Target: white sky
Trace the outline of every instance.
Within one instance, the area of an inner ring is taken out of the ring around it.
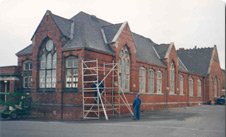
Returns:
[[[33,0],[0,0],[0,66],[11,65],[17,65],[17,60],[16,53],[31,43],[30,39],[41,20],[47,9],[52,11],[53,13],[66,18],[70,18],[79,12],[83,11],[96,16],[112,23],[118,23],[128,21],[129,24],[132,31],[150,38],[158,44],[174,42],[177,49],[181,47],[188,48],[192,48],[196,45],[199,47],[213,47],[216,43],[222,68],[225,67],[225,0],[110,0]]]

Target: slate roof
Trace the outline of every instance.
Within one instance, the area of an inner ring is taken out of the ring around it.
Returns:
[[[165,66],[162,61],[158,58],[158,56],[155,51],[154,46],[157,44],[155,43],[150,39],[144,37],[135,33],[132,33],[135,43],[137,54],[137,58],[141,61],[149,63],[154,64],[161,66]]]
[[[84,48],[101,51],[107,53],[114,55],[114,52],[108,44],[109,43],[111,43],[113,39],[119,30],[123,23],[113,24],[98,18],[95,16],[82,12],[80,12],[76,15],[70,19],[66,19],[59,16],[53,14],[49,11],[46,12],[49,12],[54,21],[64,36],[70,37],[71,33],[72,22],[74,23],[73,36],[73,38],[68,40],[64,46],[63,45],[63,50],[73,49],[80,48]],[[148,38],[146,38],[140,35],[133,33],[132,34],[132,35],[136,45],[137,54],[137,58],[141,61],[145,62],[162,66],[166,66],[164,64],[159,58],[155,50],[155,45],[158,45]],[[32,51],[32,47],[30,46],[20,51],[17,55],[20,55],[25,53],[29,53],[29,55]],[[104,39],[105,36],[106,42]]]
[[[177,50],[177,54],[181,60],[188,70],[189,72],[199,74],[203,76],[206,76],[208,74],[208,70],[210,63],[212,55],[214,48],[195,48],[193,49],[189,49],[185,50],[183,49]]]
[[[179,70],[181,71],[188,72],[188,70],[181,60],[180,59],[178,56],[179,60]]]
[[[96,17],[92,15],[89,15],[83,12],[80,12],[75,16],[70,19],[74,21],[74,35],[72,40],[70,40],[64,45],[63,50],[69,49],[80,48],[86,48],[100,51],[111,54],[114,54],[113,50],[105,43],[103,35],[101,31],[102,26],[113,25]]]
[[[16,53],[17,56],[31,54],[32,52],[32,44],[29,45],[23,49]]]
[[[69,38],[70,38],[71,30],[71,26],[73,21],[71,20],[69,20],[54,14],[52,14],[52,17],[54,21],[64,36],[68,37]]]
[[[167,51],[168,51],[168,49],[170,46],[170,44],[163,44],[157,45],[158,44],[154,45],[155,48],[157,52],[160,57],[160,59],[164,59],[165,56]]]
[[[106,26],[103,26],[102,28],[104,32],[105,38],[106,36],[107,43],[111,43],[114,37],[119,30],[122,25],[122,23],[118,23],[120,24],[114,24]]]

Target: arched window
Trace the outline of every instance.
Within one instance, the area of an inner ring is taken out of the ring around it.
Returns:
[[[32,86],[32,61],[28,60],[26,61],[24,61],[23,66],[23,73],[22,71],[23,75],[23,88],[31,88]]]
[[[220,80],[218,78],[217,80],[217,96],[220,96],[220,86],[219,83],[220,85]]]
[[[56,64],[57,60],[56,56],[56,49],[54,45],[52,40],[48,40],[42,47],[39,54],[40,57],[39,62],[40,60],[39,77],[39,88],[55,88],[56,86]]]
[[[68,88],[77,88],[78,86],[78,58],[73,56],[69,56],[71,57],[66,58],[65,65],[66,70],[65,73],[66,71],[65,78],[65,87]]]
[[[146,72],[145,68],[141,67],[140,66],[139,73],[139,92],[144,93],[145,93],[146,87]]]
[[[123,91],[125,92],[129,92],[130,86],[130,58],[128,49],[125,45],[120,52],[119,57],[119,84]]]
[[[157,90],[156,88],[157,91],[157,94],[161,94],[162,92],[162,72],[161,71],[157,71],[157,79],[156,86]]]
[[[179,75],[179,81],[180,83],[179,87],[180,95],[183,95],[184,93],[184,79],[182,75]]]
[[[217,97],[218,89],[217,77],[215,77],[214,82],[214,97]]]
[[[173,94],[175,93],[175,68],[173,62],[170,67],[170,93]]]
[[[192,77],[189,77],[189,96],[193,96],[193,81]]]
[[[201,94],[201,82],[199,78],[197,81],[197,96],[199,97],[203,96]]]
[[[148,82],[148,92],[152,94],[154,93],[154,72],[151,68],[149,71]]]

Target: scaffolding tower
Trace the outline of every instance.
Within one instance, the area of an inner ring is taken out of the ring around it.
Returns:
[[[100,115],[101,117],[102,113],[107,121],[109,115],[113,115],[113,116],[117,114],[120,115],[122,106],[126,107],[132,115],[134,115],[132,110],[127,100],[123,90],[117,82],[119,74],[118,71],[118,64],[113,62],[111,63],[102,63],[101,65],[97,58],[94,60],[82,60],[82,82],[83,114],[83,119],[100,119]]]

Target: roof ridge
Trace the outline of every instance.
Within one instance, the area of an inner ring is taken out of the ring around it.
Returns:
[[[29,44],[29,45],[22,49],[18,52],[16,54],[17,56],[21,54],[21,51],[22,53],[25,49],[26,50],[32,46],[32,44]]]
[[[111,25],[113,24],[105,20],[101,19],[98,17],[94,15],[92,15],[83,11],[80,11],[80,12],[73,16],[71,19],[72,20],[78,16],[82,14],[87,15],[85,16],[93,17],[100,21],[102,21],[109,24],[110,25]]]
[[[68,19],[64,17],[54,14],[51,12],[52,15],[65,20],[72,21],[73,23],[73,20],[72,19]]]
[[[114,24],[111,24],[102,26],[102,27],[106,27],[115,25],[124,24],[122,23],[118,23]]]
[[[133,34],[138,35],[138,36],[143,38],[147,40],[148,40],[156,45],[159,45],[151,40],[151,39],[140,34],[138,34],[134,32],[132,32]]]
[[[199,48],[195,47],[194,48],[190,48],[184,49],[186,48],[180,48],[176,50],[179,51],[194,51],[201,50],[210,49],[214,49],[214,47],[197,47]]]

